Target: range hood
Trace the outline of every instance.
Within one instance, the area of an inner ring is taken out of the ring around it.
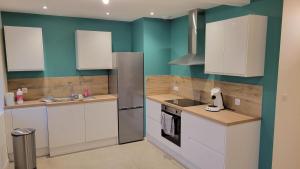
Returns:
[[[202,12],[204,15],[204,12],[199,10],[200,9],[195,9],[189,12],[189,24],[188,43],[188,54],[184,56],[169,62],[169,64],[178,65],[192,66],[193,65],[204,65],[205,61],[205,57],[203,56],[198,56],[197,53],[197,30],[198,12]]]

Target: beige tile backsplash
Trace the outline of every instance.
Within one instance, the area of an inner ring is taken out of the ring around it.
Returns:
[[[92,95],[108,94],[108,76],[104,75],[105,76],[85,76],[63,77],[49,77],[35,78],[13,79],[8,79],[8,91],[15,92],[19,88],[23,87],[28,88],[28,93],[24,94],[25,100],[32,100],[39,99],[45,96],[63,97],[70,96],[71,92],[78,93],[83,93],[83,88],[88,88]]]
[[[262,95],[263,90],[262,86],[216,81],[197,78],[182,77],[165,75],[166,76],[148,76],[146,79],[146,95],[167,94],[172,93],[187,98],[198,100],[207,103],[210,101],[210,90],[215,87],[219,87],[222,89],[224,100],[224,105],[228,108],[241,113],[261,117]],[[32,100],[39,99],[45,96],[63,97],[70,96],[73,87],[73,93],[82,93],[84,88],[88,88],[93,95],[108,94],[108,76],[104,75],[102,76],[85,76],[63,77],[53,77],[35,78],[13,79],[8,79],[8,90],[14,92],[19,88],[24,87],[28,88],[28,93],[24,95],[26,100]],[[234,98],[239,98],[241,101],[241,105],[237,107],[234,103]],[[177,91],[172,90],[176,86],[180,89]]]
[[[222,89],[225,107],[226,107],[235,111],[241,113],[257,117],[261,117],[262,98],[262,94],[263,90],[262,86],[256,85],[251,85],[245,84],[224,82],[204,79],[196,78],[185,77],[171,76],[149,76],[146,80],[146,94],[148,95],[163,94],[170,93],[178,95],[183,97],[203,101],[201,102],[210,103],[210,90],[215,87],[219,87]],[[234,102],[235,97],[241,99],[241,106],[236,106]],[[178,91],[174,91],[172,87],[176,86],[180,89]]]

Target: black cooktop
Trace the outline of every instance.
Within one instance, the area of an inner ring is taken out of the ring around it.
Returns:
[[[201,105],[205,104],[199,101],[188,99],[175,99],[173,100],[167,100],[166,102],[182,107],[187,107]]]

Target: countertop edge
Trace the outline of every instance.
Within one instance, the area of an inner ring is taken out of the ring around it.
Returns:
[[[11,106],[4,106],[4,110],[7,110],[21,108],[26,108],[42,106],[50,106],[48,107],[55,106],[69,105],[76,104],[83,104],[88,103],[99,102],[110,101],[117,100],[117,97],[113,95],[98,95],[95,97],[104,96],[108,96],[112,98],[98,98],[91,100],[76,101],[58,102],[54,102],[50,103],[42,102],[38,100],[28,101],[27,102],[33,102],[31,103],[27,103],[26,104],[26,100],[24,104],[18,104]]]
[[[225,126],[230,126],[246,123],[257,121],[260,121],[261,119],[261,117],[255,117],[247,116],[252,118],[253,119],[244,120],[236,122],[229,123],[225,123],[216,119],[196,113],[186,109],[183,107],[177,106],[160,100],[152,98],[151,96],[146,96],[146,98],[156,102],[158,102],[166,105],[169,106],[173,107],[186,112],[209,120],[216,122]]]

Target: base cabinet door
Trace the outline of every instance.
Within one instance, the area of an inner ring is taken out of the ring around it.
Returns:
[[[146,135],[154,138],[158,140],[161,140],[162,139],[161,132],[161,124],[148,117],[147,118],[147,122],[146,120],[147,127],[146,125],[147,130],[146,134],[148,134]]]
[[[147,107],[146,115],[148,119],[149,118],[150,118],[155,121],[159,123],[161,122],[161,104],[151,100],[147,99],[146,103]]]
[[[43,148],[48,147],[48,138],[47,119],[47,115],[46,108],[44,107],[34,107],[30,108],[16,109],[12,110],[12,116],[13,128],[34,128],[36,131],[36,148]]]
[[[118,136],[118,127],[117,106],[117,102],[115,101],[108,101],[106,102],[101,102],[89,103],[85,104],[85,125],[86,141],[88,142],[100,140],[104,139],[115,138]]]
[[[53,106],[48,107],[48,122],[49,138],[49,142],[50,152],[52,147],[53,148],[71,145],[77,144],[85,142],[85,132],[84,109],[84,104],[80,104],[76,105]]]
[[[224,169],[224,165],[225,159],[223,155],[216,152],[203,145],[196,140],[190,137],[185,137],[187,138],[183,138],[182,151],[184,158],[194,165],[196,169]]]
[[[20,108],[14,109],[10,109],[5,111],[5,123],[7,148],[9,155],[10,160],[13,160],[13,151],[12,138],[11,133],[13,129],[18,128],[34,128],[36,131],[35,135],[37,152],[37,156],[41,156],[49,154],[48,153],[48,135],[47,120],[47,116],[46,107],[40,106],[41,107]]]

